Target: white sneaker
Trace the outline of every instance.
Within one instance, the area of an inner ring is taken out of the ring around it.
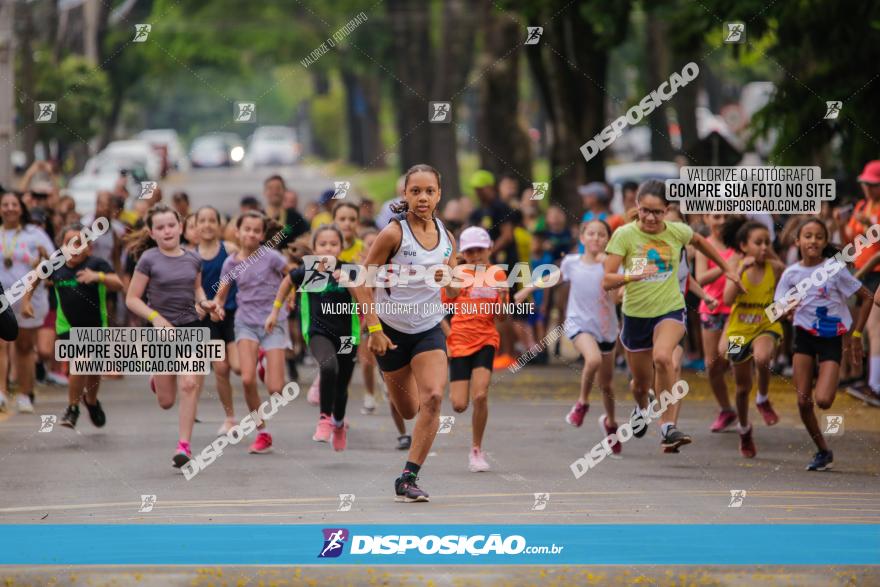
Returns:
[[[469,468],[470,472],[484,472],[489,471],[491,467],[485,459],[482,450],[475,447],[473,447],[469,455]]]
[[[374,395],[365,392],[364,399],[363,409],[362,407],[361,413],[365,415],[370,415],[374,413],[377,405]]]
[[[17,409],[19,413],[34,413],[34,409],[30,398],[27,394],[19,393],[16,396]]]
[[[46,379],[48,383],[61,386],[66,386],[69,384],[69,380],[65,375],[49,371],[46,376]]]

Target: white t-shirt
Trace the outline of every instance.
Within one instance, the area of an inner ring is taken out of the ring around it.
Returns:
[[[852,323],[852,317],[847,305],[848,298],[861,288],[862,284],[846,269],[842,269],[817,288],[812,282],[794,312],[794,325],[806,330],[815,336],[824,337],[833,337],[847,333]],[[786,268],[777,285],[774,297],[776,301],[785,303],[786,292],[805,279],[810,279],[811,274],[822,266],[822,264],[806,268],[801,262]]]
[[[591,335],[599,342],[615,342],[619,331],[615,305],[609,293],[603,289],[602,282],[604,275],[603,263],[588,264],[583,262],[579,254],[571,254],[564,257],[560,266],[562,280],[571,283],[568,297],[566,323],[566,335],[571,337],[582,331]]]
[[[20,280],[34,268],[34,264],[40,256],[39,250],[41,246],[50,257],[55,250],[55,246],[43,229],[33,225],[27,225],[17,230],[6,230],[0,227],[0,281],[5,291],[9,292],[13,284]],[[35,283],[36,288],[31,300],[35,316],[31,318],[25,318],[20,314],[21,298],[12,305],[18,319],[20,328],[37,328],[42,324],[49,310],[48,293],[43,280],[38,279]],[[7,257],[12,259],[12,266],[7,268],[3,262]]]
[[[112,256],[114,244],[114,232],[117,239],[121,240],[125,235],[125,226],[120,220],[112,219],[111,224],[112,229],[101,235],[96,240],[92,241],[92,256],[104,259],[112,265],[113,261]],[[89,227],[93,224],[95,219],[94,214],[89,214],[81,218],[81,222],[84,226]]]

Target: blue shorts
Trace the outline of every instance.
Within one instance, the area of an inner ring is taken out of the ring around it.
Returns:
[[[264,350],[287,349],[292,347],[286,318],[277,323],[271,333],[266,333],[263,325],[254,325],[238,322],[234,323],[235,341],[246,340],[256,341]]]
[[[621,342],[625,349],[631,352],[645,351],[653,348],[653,334],[657,325],[664,320],[673,320],[685,326],[686,317],[684,307],[667,313],[660,316],[643,318],[623,315],[623,323],[620,338]]]

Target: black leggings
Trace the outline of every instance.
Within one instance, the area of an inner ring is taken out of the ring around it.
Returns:
[[[319,334],[315,334],[310,337],[309,348],[319,365],[320,379],[320,413],[325,414],[332,414],[336,421],[344,420],[348,396],[348,386],[353,373],[356,354],[356,348],[352,348],[351,352],[347,354],[337,354],[337,342]]]

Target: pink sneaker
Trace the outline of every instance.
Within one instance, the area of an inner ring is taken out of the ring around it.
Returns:
[[[565,418],[566,422],[575,427],[580,427],[582,424],[585,416],[589,409],[589,404],[584,404],[578,401],[571,409]]]
[[[756,403],[757,410],[762,416],[767,426],[772,426],[779,422],[779,418],[772,406],[769,399],[762,403]]]
[[[320,374],[318,374],[312,384],[307,394],[307,400],[309,404],[317,406],[320,402]]]
[[[605,414],[604,414],[599,417],[599,423],[606,437],[616,433],[619,428],[616,426],[609,426],[607,423],[607,418]],[[622,447],[619,441],[611,446],[613,455],[620,455],[622,451]]]
[[[721,410],[709,430],[714,433],[721,432],[733,425],[737,420],[736,412],[732,410]]]
[[[250,447],[249,452],[253,454],[264,454],[272,451],[272,438],[270,434],[266,432],[259,432],[254,442]]]
[[[489,471],[491,467],[486,460],[481,449],[473,446],[469,455],[469,468],[470,472],[484,472]]]
[[[335,451],[339,452],[345,450],[347,443],[347,435],[348,423],[344,421],[343,426],[336,426],[331,424],[332,428],[332,445]]]
[[[321,414],[315,432],[312,439],[317,442],[330,442],[334,427],[330,416],[326,414]]]
[[[192,456],[191,448],[189,443],[181,440],[179,441],[174,455],[172,459],[173,465],[176,468],[180,468],[190,461]]]

